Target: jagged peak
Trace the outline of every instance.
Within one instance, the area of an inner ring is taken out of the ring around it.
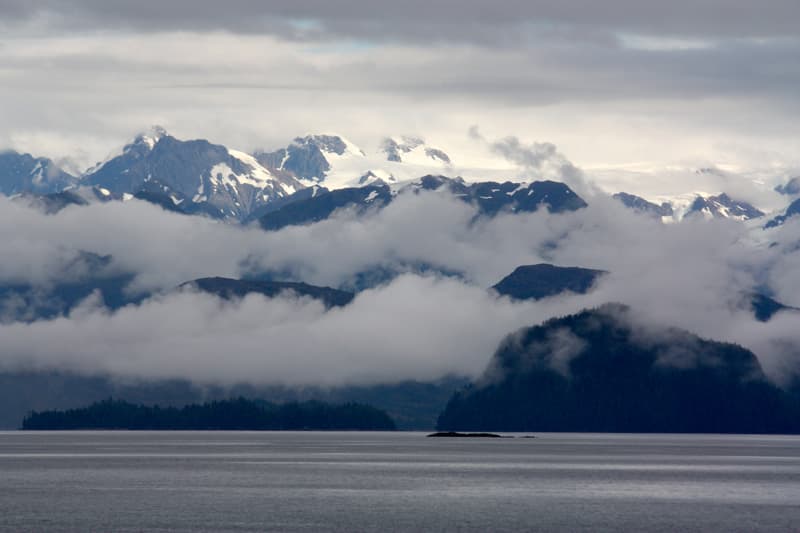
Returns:
[[[419,137],[401,135],[403,136],[396,136],[386,137],[381,141],[380,148],[388,156],[389,160],[396,160],[399,156],[398,152],[407,153],[416,148],[425,144],[425,140]]]
[[[153,125],[148,128],[136,134],[132,141],[122,147],[112,152],[103,160],[88,168],[82,175],[87,176],[97,172],[111,161],[119,157],[133,152],[141,155],[142,151],[151,151],[159,141],[163,138],[171,136],[166,129],[158,125]]]
[[[697,193],[695,199],[691,204],[687,214],[699,213],[708,218],[721,217],[742,220],[747,220],[764,216],[764,212],[746,201],[732,197],[722,192],[716,195],[709,195],[702,193]]]
[[[312,134],[310,133],[303,136],[294,138],[293,143],[299,145],[313,145],[320,149],[324,153],[342,156],[350,154],[363,156],[367,155],[356,144],[343,136],[335,133],[326,133]]]
[[[450,165],[451,161],[450,157],[441,149],[428,145],[424,139],[420,137],[403,135],[384,138],[381,142],[380,151],[384,153],[388,161],[399,162],[403,162],[403,157],[410,154],[420,148],[424,154],[424,158]]]
[[[159,125],[154,125],[147,129],[137,134],[132,144],[135,145],[139,145],[143,144],[148,146],[151,150],[163,137],[169,137],[170,135],[165,128]]]

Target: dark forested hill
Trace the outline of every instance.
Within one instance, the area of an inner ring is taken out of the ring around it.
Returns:
[[[31,430],[111,429],[146,430],[395,430],[395,424],[385,412],[370,406],[352,403],[335,405],[312,401],[301,403],[276,404],[262,401],[253,401],[240,398],[236,399],[189,405],[182,408],[135,405],[123,401],[105,400],[83,408],[60,411],[33,412],[23,420],[22,429]]]
[[[225,299],[240,298],[252,293],[257,293],[272,298],[286,292],[293,293],[301,297],[308,297],[322,301],[326,307],[338,307],[348,305],[354,298],[355,294],[327,287],[322,287],[296,282],[288,282],[249,280],[242,280],[218,277],[198,279],[184,284],[181,287],[193,287],[201,291],[211,293]]]
[[[568,291],[581,294],[586,293],[600,276],[606,273],[605,271],[576,267],[561,267],[549,264],[523,265],[504,278],[492,288],[500,294],[521,300],[528,299],[541,299]]]
[[[443,430],[501,431],[686,432],[731,433],[800,433],[800,404],[797,397],[780,389],[767,380],[754,354],[739,346],[702,339],[686,331],[666,328],[654,329],[633,326],[629,309],[617,304],[550,321],[512,334],[501,344],[484,376],[476,383],[455,394],[440,417],[438,427]]]

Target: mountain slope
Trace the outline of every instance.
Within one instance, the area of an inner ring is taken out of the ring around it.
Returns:
[[[700,215],[706,218],[726,218],[744,221],[764,216],[763,212],[746,202],[733,199],[724,193],[714,196],[697,196],[685,216]]]
[[[45,319],[49,319],[67,314],[82,302],[94,294],[98,296],[100,302],[110,309],[117,309],[131,303],[137,303],[148,295],[129,293],[126,289],[135,276],[129,273],[121,272],[114,268],[111,256],[102,256],[88,252],[80,252],[75,257],[61,265],[61,276],[59,280],[34,284],[27,282],[0,282],[0,323],[20,321],[27,322]]]
[[[739,346],[702,339],[686,331],[664,328],[643,329],[632,326],[630,309],[616,304],[557,319],[511,334],[502,342],[485,373],[478,382],[454,395],[439,419],[440,430],[502,431],[658,432],[747,433],[800,433],[800,401],[767,381],[755,356]]]
[[[440,172],[451,167],[451,159],[443,150],[427,145],[424,140],[412,137],[395,137],[383,139],[377,152],[368,153],[340,135],[308,135],[294,139],[289,146],[271,152],[257,151],[253,155],[262,165],[276,175],[289,176],[307,185],[318,184],[330,190],[368,185],[374,182],[397,183],[410,180],[433,171]]]
[[[800,176],[796,176],[787,181],[787,183],[776,186],[774,190],[780,194],[791,196],[795,195],[800,194]]]
[[[482,215],[493,216],[501,212],[533,212],[544,206],[552,213],[558,213],[577,210],[587,206],[586,202],[576,194],[564,183],[551,181],[535,181],[530,183],[500,182],[484,182],[468,183],[459,178],[454,179],[441,176],[427,175],[400,190],[424,190],[449,192],[463,201],[476,205]]]
[[[673,208],[671,204],[667,202],[663,202],[659,205],[648,201],[641,197],[623,192],[619,192],[611,196],[627,207],[636,211],[656,217],[673,217]]]
[[[46,214],[54,214],[71,205],[82,206],[88,205],[89,202],[75,190],[65,190],[61,192],[43,194],[23,193],[15,199],[31,207],[38,209]]]
[[[74,186],[77,182],[77,178],[59,168],[52,160],[45,158],[36,158],[28,154],[21,154],[14,151],[0,151],[0,194],[11,195],[25,193],[48,194],[57,193]]]
[[[137,194],[143,190],[151,194],[157,191],[168,197],[186,213],[204,212],[220,218],[243,220],[252,211],[272,201],[293,194],[304,186],[291,177],[273,175],[250,155],[202,140],[180,141],[157,127],[150,134],[139,135],[134,141],[123,148],[122,153],[91,169],[82,179],[84,184],[100,188],[117,197],[127,194]]]
[[[425,165],[439,164],[440,165],[450,165],[452,162],[449,156],[442,150],[434,147],[428,146],[424,140],[417,137],[402,136],[386,138],[382,141],[380,150],[385,156],[387,161],[391,161],[400,163],[404,162]]]
[[[347,208],[352,209],[359,214],[363,214],[367,210],[372,208],[380,209],[392,201],[392,193],[387,185],[369,185],[363,187],[339,189],[334,191],[320,190],[320,194],[294,202],[289,203],[280,209],[266,214],[260,220],[261,226],[267,230],[277,230],[287,226],[311,224],[328,218],[337,210]]]
[[[775,217],[767,222],[765,229],[777,227],[782,225],[788,220],[800,214],[800,199],[796,199],[798,200],[793,201],[782,214]]]
[[[276,175],[283,176],[303,182],[307,185],[314,184],[324,184],[327,188],[332,188],[329,174],[341,164],[353,160],[359,161],[364,160],[366,156],[362,150],[349,141],[337,135],[306,135],[308,136],[295,138],[290,145],[272,152],[257,151],[253,155],[258,162]],[[359,170],[353,170],[348,179],[353,180],[359,176]]]
[[[294,196],[302,195],[302,199],[295,202],[292,197],[285,199],[283,207],[268,213],[260,219],[261,226],[269,231],[292,225],[310,224],[326,219],[337,209],[351,209],[360,215],[370,209],[380,209],[392,202],[399,195],[424,191],[435,191],[452,195],[462,201],[476,206],[481,216],[494,216],[502,212],[533,212],[544,206],[551,212],[558,213],[580,209],[588,205],[565,184],[551,181],[537,181],[529,184],[508,182],[501,183],[493,182],[467,183],[459,178],[455,179],[439,176],[428,175],[394,190],[382,182],[376,182],[370,185],[328,191],[322,188],[310,198],[304,190]]]

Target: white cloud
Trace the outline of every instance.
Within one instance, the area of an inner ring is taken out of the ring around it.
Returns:
[[[253,294],[238,302],[224,303],[211,295],[186,292],[161,297],[109,314],[90,307],[58,320],[0,326],[0,340],[4,346],[3,368],[49,368],[141,378],[186,378],[205,383],[312,384],[380,383],[408,379],[430,380],[452,374],[477,376],[483,369],[490,353],[508,331],[543,317],[533,304],[517,304],[493,297],[484,290],[453,281],[406,276],[385,287],[361,293],[349,307],[327,311],[316,301],[283,297],[270,300]]]
[[[284,145],[294,136],[308,132],[337,131],[368,147],[387,134],[418,134],[448,149],[457,164],[466,164],[474,148],[463,133],[476,122],[494,137],[512,131],[526,139],[549,139],[581,167],[645,161],[658,166],[687,158],[705,158],[720,164],[736,160],[750,167],[765,164],[757,152],[771,151],[784,164],[799,162],[796,60],[799,43],[791,38],[762,41],[721,37],[718,47],[672,50],[634,50],[620,45],[612,27],[577,26],[566,32],[541,23],[525,27],[523,42],[499,47],[485,40],[412,39],[359,41],[334,33],[299,41],[278,31],[241,32],[213,26],[207,29],[168,24],[156,32],[146,32],[144,24],[111,31],[45,31],[39,33],[16,26],[5,33],[0,50],[0,99],[16,104],[0,108],[0,145],[54,157],[74,157],[86,167],[101,159],[137,131],[158,122],[183,138],[203,137],[246,150]],[[479,25],[490,33],[502,33],[502,27]],[[433,28],[451,28],[445,21],[437,21]]]
[[[689,221],[669,226],[636,214],[600,195],[592,197],[590,207],[573,213],[504,215],[470,224],[474,211],[463,203],[437,193],[404,196],[384,210],[359,219],[345,212],[318,224],[269,232],[168,213],[137,201],[67,208],[50,217],[0,198],[0,239],[3,258],[0,278],[44,280],[62,275],[63,266],[78,249],[113,255],[116,268],[136,273],[139,286],[168,289],[199,276],[239,276],[245,266],[294,274],[296,279],[319,285],[345,285],[355,273],[376,266],[423,263],[464,274],[464,281],[402,277],[390,284],[361,294],[351,306],[326,312],[317,302],[249,298],[240,304],[221,305],[209,295],[171,294],[110,314],[89,305],[73,316],[49,322],[1,326],[0,339],[7,365],[47,365],[149,377],[187,376],[204,381],[367,382],[438,377],[451,371],[473,375],[484,367],[501,337],[522,326],[611,301],[629,304],[646,322],[683,328],[713,339],[736,342],[754,350],[776,378],[797,364],[796,349],[800,342],[792,317],[779,317],[764,325],[736,306],[742,294],[768,283],[783,303],[800,305],[797,251],[791,251],[797,224],[766,235],[783,244],[769,248],[760,229],[728,221]],[[592,294],[516,305],[488,295],[486,289],[518,266],[541,262],[599,268],[611,271]]]

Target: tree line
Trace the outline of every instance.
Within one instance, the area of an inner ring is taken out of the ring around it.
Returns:
[[[395,430],[395,423],[386,412],[368,405],[353,403],[334,405],[318,401],[296,402],[277,404],[265,401],[241,398],[188,405],[180,408],[140,405],[110,398],[82,408],[32,412],[23,419],[22,430],[79,430],[83,429],[168,430]]]

